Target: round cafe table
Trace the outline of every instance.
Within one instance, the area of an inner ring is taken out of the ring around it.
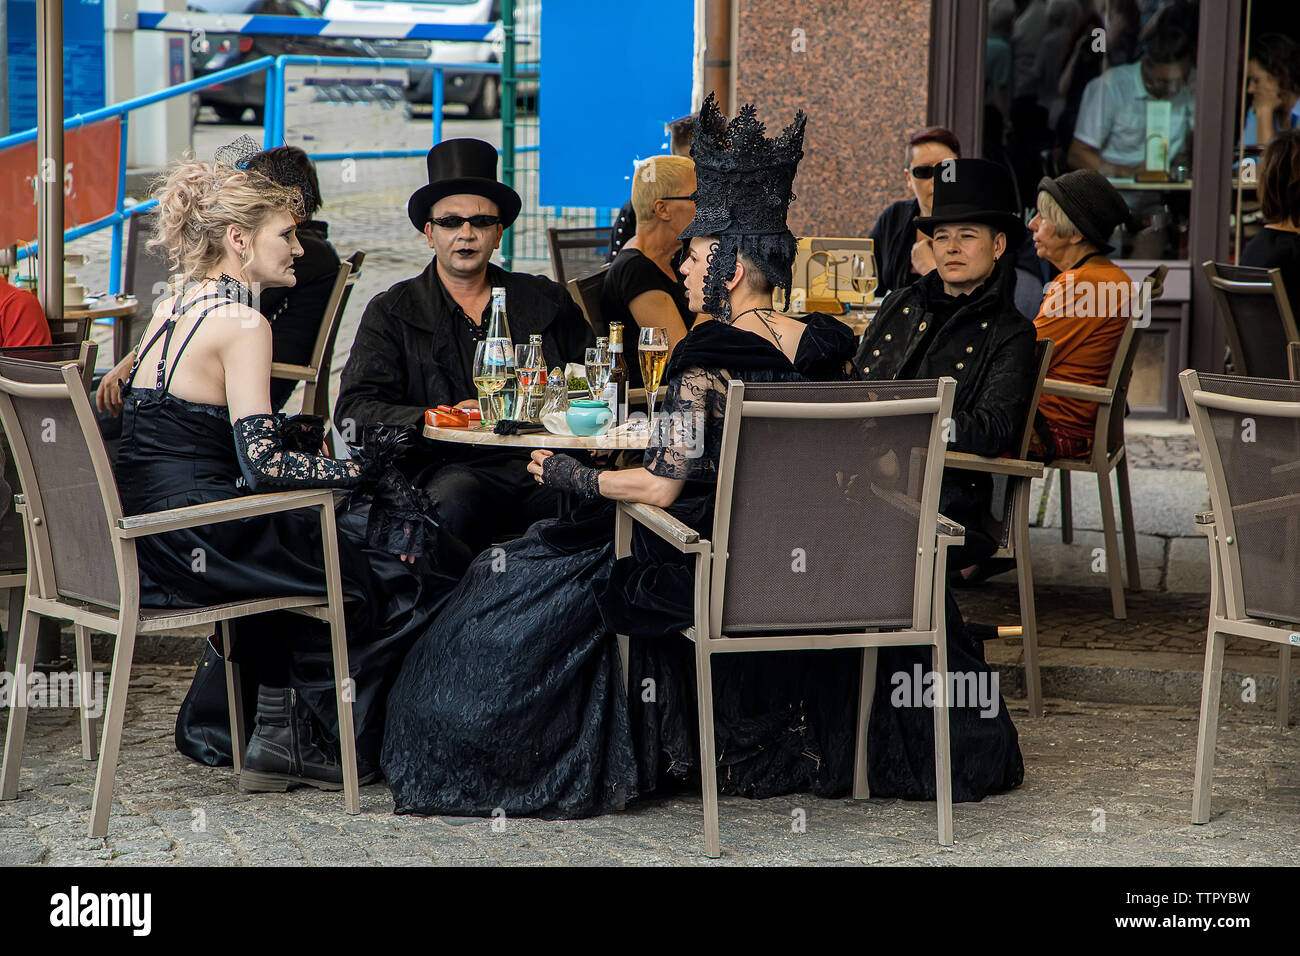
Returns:
[[[556,435],[546,431],[507,436],[495,434],[490,426],[460,427],[440,427],[426,424],[423,428],[423,437],[434,440],[491,447],[530,449],[575,450],[598,451],[641,450],[647,449],[649,440],[648,430],[631,435],[621,434],[588,437]]]

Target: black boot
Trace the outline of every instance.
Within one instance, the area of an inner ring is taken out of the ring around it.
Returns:
[[[295,689],[274,689],[259,686],[255,728],[247,749],[239,782],[241,789],[248,792],[283,792],[294,786],[309,785],[324,790],[334,791],[344,789],[341,763],[333,748],[323,740],[310,713],[300,706]],[[368,783],[374,777],[373,773],[358,780],[362,784]]]

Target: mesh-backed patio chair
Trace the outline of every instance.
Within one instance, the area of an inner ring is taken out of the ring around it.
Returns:
[[[1289,342],[1300,342],[1300,335],[1279,269],[1267,269],[1231,265],[1207,260],[1202,265],[1224,326],[1235,372],[1252,377],[1282,379],[1287,377],[1286,352]]]
[[[720,856],[711,656],[718,653],[863,648],[853,791],[856,798],[868,798],[866,732],[875,690],[876,647],[929,644],[935,673],[947,674],[944,596],[946,548],[963,540],[964,529],[937,514],[943,460],[944,420],[950,415],[955,382],[946,378],[939,381],[751,384],[729,382],[711,542],[658,507],[622,502],[617,507],[615,554],[629,555],[634,520],[695,560],[694,624],[682,632],[695,646],[706,854]],[[934,714],[939,843],[953,844],[948,704],[941,693]],[[626,683],[628,638],[619,636]],[[872,579],[866,587],[855,572],[869,566]]]
[[[548,240],[555,281],[566,286],[569,280],[589,275],[604,265],[610,246],[611,227],[547,228]]]
[[[91,631],[114,634],[116,641],[89,827],[91,837],[106,836],[122,733],[136,635],[218,622],[228,660],[234,619],[277,609],[292,609],[328,623],[331,633],[347,813],[359,813],[359,796],[333,494],[325,489],[254,495],[134,516],[125,516],[93,410],[74,363],[58,365],[0,357],[0,415],[24,489],[18,501],[35,573],[28,576],[18,650],[17,686],[22,686],[34,663],[36,625],[41,616],[74,622],[79,686],[89,687]],[[183,610],[141,607],[135,539],[169,531],[302,508],[319,508],[324,557],[325,587],[319,596],[275,596]],[[16,797],[28,714],[26,694],[12,694],[0,784],[0,800]],[[245,736],[237,667],[227,662],[226,671],[236,772],[240,769]],[[85,692],[80,698],[83,757],[94,759],[93,730]]]
[[[1208,537],[1211,562],[1211,595],[1196,761],[1193,804],[1194,823],[1208,823],[1225,640],[1231,634],[1280,645],[1276,720],[1282,728],[1289,723],[1290,647],[1300,645],[1300,383],[1237,376],[1204,374],[1188,369],[1180,377],[1205,467],[1213,512],[1196,516],[1198,526]]]
[[[150,211],[131,216],[127,222],[123,288],[136,297],[138,305],[135,314],[114,319],[114,363],[119,362],[133,347],[153,316],[154,309],[160,298],[170,293],[169,277],[171,272],[166,254],[148,250],[147,242],[156,227],[156,212]]]
[[[1042,716],[1041,682],[1037,652],[1036,616],[1029,537],[1029,509],[1032,479],[1043,476],[1042,463],[1027,460],[1037,406],[1053,350],[1052,340],[1042,339],[1036,345],[1037,373],[1036,384],[1015,457],[993,458],[949,451],[945,455],[945,467],[985,472],[1003,480],[995,485],[995,495],[999,484],[1003,486],[1001,517],[987,516],[987,530],[999,545],[991,558],[1016,560],[1027,697],[1031,716]]]
[[[18,639],[23,603],[23,595],[27,581],[27,551],[21,517],[9,501],[0,508],[0,588],[8,592],[8,610],[5,631],[5,672],[12,674],[16,666]],[[81,371],[83,381],[88,391],[94,370],[97,345],[90,339],[71,345],[29,346],[0,348],[0,357],[22,358],[30,361],[63,363],[75,362]],[[11,457],[0,446],[0,457],[4,460],[3,480],[14,494],[22,490],[17,468]],[[58,633],[57,623],[46,628],[52,640]]]
[[[349,279],[353,271],[359,269],[365,254],[359,251],[341,262],[322,319],[308,366],[274,362],[271,369],[271,378],[304,382],[303,413],[319,416],[329,422],[331,405],[329,399],[329,390],[332,354],[341,318],[351,291]]]
[[[609,269],[609,265],[602,265],[598,270],[582,277],[569,279],[565,285],[597,337],[608,336],[608,323],[603,321],[600,308],[600,296],[605,276]]]
[[[1129,588],[1136,591],[1141,588],[1126,452],[1124,425],[1127,395],[1141,331],[1132,320],[1126,326],[1116,351],[1105,388],[1047,378],[1041,393],[1095,402],[1098,406],[1091,454],[1084,458],[1053,458],[1045,463],[1045,467],[1059,469],[1062,539],[1065,544],[1073,543],[1073,520],[1070,476],[1072,472],[1088,472],[1097,476],[1104,541],[1104,555],[1112,601],[1112,614],[1117,619],[1125,619],[1127,614],[1111,483],[1112,471],[1115,476]]]

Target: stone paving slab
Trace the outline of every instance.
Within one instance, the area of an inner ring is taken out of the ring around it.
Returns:
[[[1196,513],[1210,510],[1208,488],[1203,472],[1130,466],[1130,482],[1135,527],[1139,534],[1152,534],[1166,537],[1199,535],[1193,518]],[[1073,473],[1070,478],[1074,529],[1102,530],[1101,507],[1096,475]],[[1042,526],[1061,528],[1059,471],[1051,470],[1046,480],[1049,491],[1042,515]],[[1118,530],[1120,519],[1117,490],[1112,480],[1112,506]],[[1031,500],[1031,511],[1040,504],[1037,494]]]
[[[167,748],[152,749],[141,721],[165,722],[173,717],[188,676],[182,667],[141,667],[140,678],[153,681],[128,699],[128,731],[117,776],[117,796],[107,840],[84,836],[94,766],[80,760],[76,722],[71,710],[34,713],[17,801],[0,802],[0,865],[398,865],[765,865],[838,863],[900,865],[1092,865],[1291,864],[1300,834],[1300,729],[1279,730],[1258,713],[1226,711],[1221,721],[1211,824],[1197,828],[1189,820],[1197,712],[1191,707],[1099,705],[1049,698],[1046,718],[1030,720],[1021,701],[1010,701],[1026,761],[1025,783],[1014,791],[954,807],[956,846],[938,847],[934,804],[890,800],[822,799],[800,794],[766,800],[721,800],[722,860],[702,856],[702,819],[698,793],[642,798],[624,812],[578,821],[454,819],[394,816],[389,792],[381,783],[362,788],[360,816],[343,814],[340,795],[302,789],[283,794],[240,794],[232,770],[200,767]]]

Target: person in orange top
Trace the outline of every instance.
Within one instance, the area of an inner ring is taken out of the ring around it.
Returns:
[[[0,274],[0,347],[50,345],[51,341],[49,325],[37,298],[29,292],[15,288]]]
[[[1132,285],[1127,275],[1103,254],[1110,249],[1110,237],[1117,226],[1130,222],[1129,209],[1121,196],[1103,175],[1091,170],[1080,170],[1040,180],[1036,215],[1030,222],[1036,254],[1056,267],[1061,273],[1048,285],[1035,322],[1038,338],[1054,342],[1048,378],[1104,387],[1126,322],[1131,314]],[[1040,400],[1029,456],[1045,460],[1054,457],[1084,457],[1091,453],[1097,408],[1096,403],[1044,394]]]

